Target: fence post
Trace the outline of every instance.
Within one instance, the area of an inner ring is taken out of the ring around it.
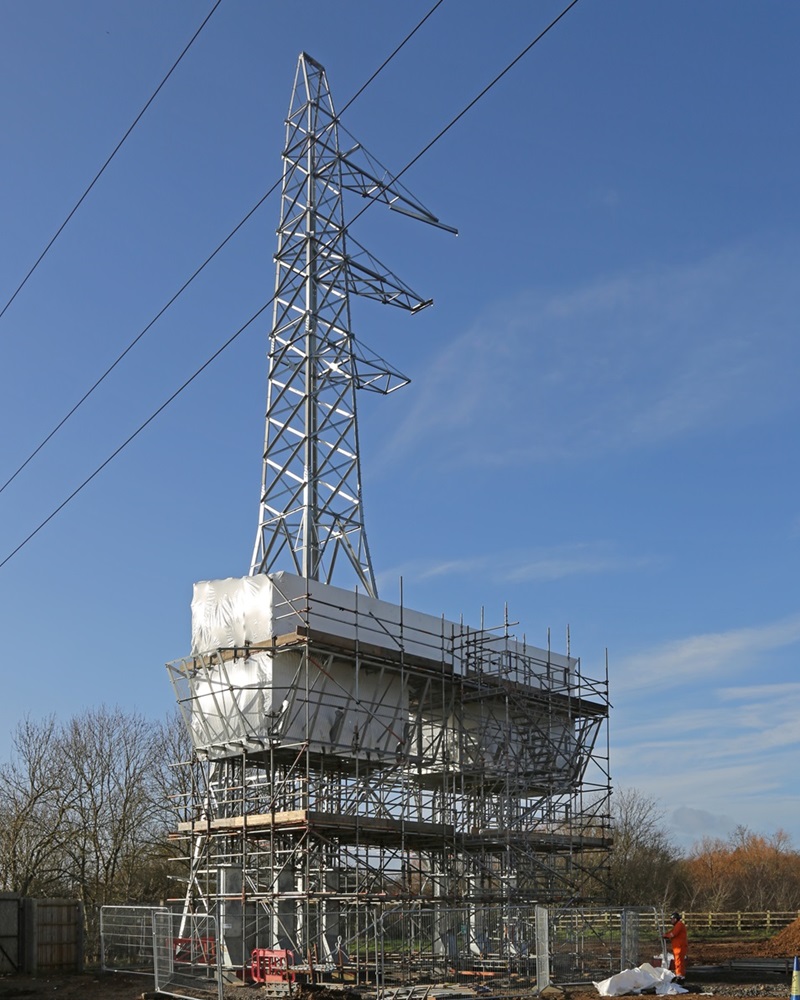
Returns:
[[[549,912],[546,907],[536,905],[535,910],[536,964],[537,989],[540,994],[551,983],[550,972],[549,916]]]
[[[38,935],[37,902],[34,898],[25,898],[23,902],[24,908],[24,953],[22,965],[24,971],[32,976],[36,976],[38,969]]]
[[[76,943],[77,952],[76,959],[76,971],[80,973],[84,973],[84,963],[86,942],[85,939],[85,909],[82,901],[76,902],[77,912]]]
[[[640,925],[639,912],[633,909],[623,908],[620,915],[620,972],[631,968],[635,968],[638,964],[639,940],[639,929]]]

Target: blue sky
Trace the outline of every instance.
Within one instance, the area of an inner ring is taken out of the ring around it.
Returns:
[[[768,833],[783,827],[800,847],[796,780],[800,726],[800,602],[796,567],[800,546],[800,478],[796,456],[800,231],[797,42],[800,10],[795,2],[584,0],[403,178],[411,191],[460,234],[457,238],[374,207],[355,223],[355,236],[435,307],[412,317],[360,300],[352,308],[356,334],[414,380],[394,396],[359,400],[366,525],[382,597],[396,599],[401,576],[407,604],[429,613],[501,622],[505,604],[530,641],[564,650],[567,625],[585,674],[601,675],[610,656],[612,779],[656,797],[680,846],[742,826]],[[0,321],[0,483],[6,479],[279,176],[284,117],[300,50],[326,65],[335,102],[342,107],[430,7],[430,3],[225,1],[34,275]],[[269,310],[0,572],[6,673],[0,723],[7,733],[24,714],[65,716],[102,702],[163,717],[174,705],[163,664],[188,652],[192,582],[246,573],[257,529]],[[196,0],[29,0],[0,6],[0,309],[12,293],[213,4]],[[274,195],[40,455],[0,496],[0,561],[271,296],[278,205]],[[550,2],[448,0],[347,112],[344,124],[381,161],[400,171],[562,8]]]

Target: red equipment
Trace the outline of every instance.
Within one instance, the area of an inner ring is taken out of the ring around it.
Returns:
[[[292,982],[296,979],[291,967],[293,963],[293,953],[286,949],[277,950],[256,948],[252,951],[250,972],[252,980],[259,983],[280,982]]]

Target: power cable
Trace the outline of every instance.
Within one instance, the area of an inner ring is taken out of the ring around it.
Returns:
[[[169,300],[96,380],[93,384],[0,487],[0,494],[8,487],[122,361],[126,356],[190,285],[277,188],[282,181],[279,177],[266,192]],[[347,102],[337,116],[337,120],[359,97],[416,33],[445,0],[438,0],[435,4],[407,35],[351,98]],[[89,186],[83,197],[88,193],[92,185]],[[211,16],[213,9],[206,19]],[[217,0],[218,7],[221,0]],[[28,276],[33,273],[32,269]]]
[[[572,0],[517,56],[456,116],[396,175],[395,179],[399,178],[425,154],[509,72],[580,0]]]
[[[262,314],[273,301],[274,296],[268,300],[221,346],[176,390],[120,445],[64,500],[8,555],[0,563],[0,569],[37,534],[115,458],[169,405],[225,350]]]
[[[280,183],[280,178],[250,210],[237,225],[194,272],[153,318],[106,369],[103,373],[29,455],[9,478],[0,487],[0,494],[5,490],[104,381],[201,272],[217,255],[274,191]]]
[[[123,136],[74,206],[12,295],[0,312],[1,319],[58,238],[124,143],[148,109],[223,0],[216,0],[214,5],[153,93],[145,104]]]
[[[338,113],[337,117],[341,116],[367,88],[382,71],[386,67],[413,36],[426,22],[445,0],[438,0],[434,5],[395,49],[384,61],[359,90],[352,96]]]
[[[233,334],[176,390],[110,455],[12,551],[0,563],[0,570],[26,545],[155,419],[261,315],[282,291],[282,284],[276,291],[258,310],[254,315]],[[395,177],[399,178],[427,152],[515,66],[580,0],[572,1],[471,101],[415,155]],[[369,201],[353,218],[348,226],[367,211],[375,202]]]

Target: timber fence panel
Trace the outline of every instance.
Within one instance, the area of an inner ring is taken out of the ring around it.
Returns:
[[[23,971],[34,975],[55,972],[79,972],[83,970],[84,947],[84,915],[82,903],[74,900],[24,898],[23,903],[24,945]]]
[[[19,972],[21,968],[20,937],[22,914],[22,896],[12,893],[1,893],[0,898],[0,974],[6,974]]]

